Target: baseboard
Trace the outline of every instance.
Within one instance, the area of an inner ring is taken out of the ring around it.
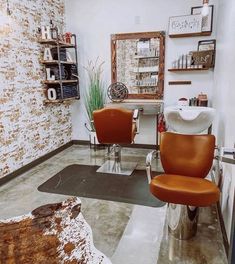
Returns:
[[[75,145],[90,145],[90,141],[88,140],[72,140],[72,143]]]
[[[224,222],[222,214],[221,206],[219,202],[217,204],[217,210],[220,224],[223,240],[225,251],[228,258],[229,252],[229,243],[226,231]]]
[[[137,148],[152,149],[156,149],[156,145],[140,144],[122,144],[122,147]],[[73,144],[78,145],[90,145],[90,141],[88,140],[73,140],[73,142],[72,140]]]
[[[0,185],[1,187],[4,183],[5,184],[18,176],[26,172],[36,166],[50,158],[55,155],[73,145],[73,141],[71,141],[58,148],[33,161],[17,170],[7,175],[0,179]]]

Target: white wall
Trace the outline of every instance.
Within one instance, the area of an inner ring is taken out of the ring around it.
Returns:
[[[167,31],[168,27],[168,20],[170,16],[188,14],[190,14],[192,6],[197,6],[202,4],[202,0],[121,0],[117,1],[103,0],[88,0],[84,1],[80,0],[66,0],[66,14],[67,30],[78,34],[78,47],[80,81],[81,93],[85,87],[85,74],[83,66],[87,64],[88,59],[94,60],[99,56],[101,61],[105,61],[104,78],[107,86],[110,84],[111,67],[110,64],[110,34],[129,32],[158,31],[162,30]],[[168,73],[167,69],[171,67],[172,63],[179,55],[184,54],[192,50],[197,50],[197,44],[200,39],[208,39],[208,37],[202,38],[197,38],[166,39],[166,59],[165,63],[166,67],[165,78],[165,105],[175,104],[180,97],[192,97],[196,96],[201,92],[206,92],[211,99],[211,94],[213,78],[213,71],[203,72],[178,74],[174,73]],[[73,105],[73,138],[83,140],[87,139],[88,135],[84,128],[84,122],[86,122],[85,110],[82,105],[83,99]],[[155,120],[153,116],[152,118],[146,118],[142,124],[144,132],[137,139],[136,143],[155,144]],[[191,80],[193,85],[187,86],[168,86],[169,80]],[[140,23],[135,23],[138,16],[140,17]],[[209,2],[216,4],[217,0]],[[214,38],[214,34],[210,38]]]
[[[218,144],[221,146],[233,147],[235,140],[235,76],[234,72],[235,60],[235,15],[235,0],[220,0],[218,8],[217,35],[217,48],[216,63],[214,79],[215,79],[213,91],[213,105],[217,110],[217,114],[214,131],[217,135]],[[227,231],[228,237],[230,237],[233,201],[235,185],[235,165],[229,165],[223,164],[224,171],[223,172],[224,177],[222,197],[222,210]]]

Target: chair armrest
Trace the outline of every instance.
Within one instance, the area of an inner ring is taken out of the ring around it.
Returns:
[[[148,154],[146,158],[146,170],[148,182],[150,184],[151,181],[153,177],[152,174],[151,166],[153,157],[153,155],[157,154],[156,153],[155,149],[154,151],[152,151],[149,153]]]
[[[133,112],[133,123],[137,124],[136,125],[136,134],[139,134],[139,110],[137,109],[136,108]]]
[[[137,109],[135,109],[133,113],[133,119],[136,120],[139,118],[139,110]]]
[[[92,132],[92,128],[86,123],[84,123],[86,129],[90,132]],[[90,122],[93,123],[93,121]]]

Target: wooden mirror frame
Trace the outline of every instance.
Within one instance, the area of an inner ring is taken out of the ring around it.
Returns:
[[[160,31],[156,32],[146,32],[130,33],[112,34],[111,37],[111,79],[112,83],[118,82],[117,77],[117,41],[120,40],[136,39],[151,38],[159,38],[160,42],[159,68],[158,76],[159,90],[157,93],[149,94],[144,93],[142,94],[130,94],[128,95],[128,99],[163,99],[164,87],[164,81],[165,59],[165,32],[163,31]]]

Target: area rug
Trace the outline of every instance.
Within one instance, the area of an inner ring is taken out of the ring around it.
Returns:
[[[80,211],[81,206],[79,198],[72,198],[64,202],[55,204],[49,204],[38,208],[27,215],[6,220],[0,221],[0,263],[35,264],[43,263],[54,264],[62,263],[71,264],[79,263],[80,264],[111,264],[110,260],[103,254],[94,247],[93,242],[91,229],[84,219]]]
[[[114,174],[102,173],[97,173],[98,166],[80,165],[75,164],[67,167],[38,187],[39,191],[73,196],[84,197],[122,202],[155,207],[160,207],[166,204],[155,198],[150,192],[145,170],[135,170],[131,176],[126,176]]]

